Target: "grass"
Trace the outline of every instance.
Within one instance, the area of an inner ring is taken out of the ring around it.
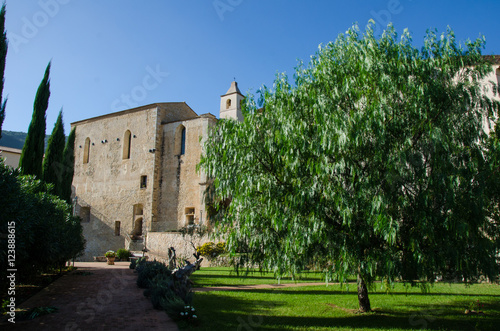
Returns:
[[[274,289],[256,289],[252,290],[196,292],[193,304],[198,313],[199,321],[196,326],[179,326],[195,330],[359,330],[416,330],[425,328],[433,330],[495,330],[500,323],[500,285],[482,284],[471,285],[442,283],[436,284],[426,293],[415,287],[406,287],[402,284],[397,284],[388,294],[378,282],[369,292],[373,313],[359,314],[356,288],[356,284],[349,284],[348,288],[336,284]],[[271,274],[254,273],[249,277],[241,279],[226,268],[205,268],[191,275],[197,287],[202,283],[206,286],[233,285],[246,285],[268,283],[275,283],[274,279],[269,282]],[[465,309],[472,304],[477,304],[478,300],[485,315],[465,315]],[[321,281],[321,275],[311,274],[306,277],[307,281]]]
[[[273,273],[267,272],[260,272],[255,270],[251,270],[247,273],[244,271],[240,272],[239,275],[235,272],[233,268],[225,267],[219,267],[215,268],[202,268],[194,273],[189,277],[194,283],[194,287],[206,287],[223,286],[246,285],[269,284],[278,284],[278,280],[274,277]],[[311,272],[306,272],[300,275],[299,275],[294,278],[290,277],[282,278],[279,282],[280,284],[313,282],[324,282],[324,275],[319,273]]]

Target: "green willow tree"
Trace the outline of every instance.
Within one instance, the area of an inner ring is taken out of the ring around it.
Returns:
[[[5,117],[5,111],[7,99],[3,99],[4,75],[8,45],[6,33],[5,28],[5,24],[6,6],[4,2],[0,11],[0,30],[2,34],[0,37],[0,139],[2,136],[2,127]]]
[[[50,79],[49,79],[51,63],[49,63],[46,68],[44,76],[38,88],[34,103],[34,110],[23,149],[21,154],[19,166],[23,175],[33,175],[40,179],[42,176],[42,166],[44,151],[44,144],[46,125],[46,111],[48,107],[50,92]]]
[[[495,170],[488,158],[498,152],[486,153],[483,119],[499,112],[499,103],[488,99],[483,92],[494,83],[481,83],[492,68],[481,54],[485,39],[458,45],[451,29],[439,37],[428,31],[422,49],[415,48],[407,30],[399,38],[392,25],[377,39],[370,23],[363,34],[355,26],[332,43],[320,48],[307,67],[301,64],[297,68],[293,88],[285,75],[278,75],[272,91],[264,87],[258,100],[251,96],[247,98],[244,121],[220,120],[206,142],[200,167],[213,181],[211,200],[220,202],[213,217],[218,235],[226,236],[229,252],[246,252],[249,259],[264,268],[274,271],[277,277],[298,273],[312,266],[343,282],[350,276],[357,275],[360,312],[371,311],[367,287],[381,277],[390,284],[395,280],[432,282],[439,276],[457,277],[469,281],[481,274],[494,278],[499,274],[495,256],[499,243],[498,209],[491,206],[493,192],[490,181]]]
[[[67,203],[72,204],[71,197],[72,189],[71,191],[73,177],[74,173],[74,148],[76,132],[74,127],[69,134],[63,153],[62,168],[61,198],[65,200]]]
[[[64,133],[64,129],[62,115],[62,109],[58,116],[51,135],[48,141],[47,147],[43,161],[42,167],[43,171],[43,178],[44,182],[54,184],[54,194],[62,198],[63,166],[63,153],[65,148],[66,138]]]

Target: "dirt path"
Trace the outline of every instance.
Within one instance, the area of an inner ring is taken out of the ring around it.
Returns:
[[[62,277],[17,307],[26,308],[52,306],[59,308],[57,312],[26,321],[16,321],[15,325],[7,322],[0,324],[0,330],[56,330],[79,331],[90,330],[94,331],[103,330],[178,330],[177,326],[164,311],[155,310],[148,298],[144,297],[143,290],[137,287],[136,283],[137,275],[128,268],[129,262],[118,262],[110,266],[102,262],[74,263],[78,270]]]

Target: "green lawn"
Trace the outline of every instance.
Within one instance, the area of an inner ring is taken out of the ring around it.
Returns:
[[[195,293],[194,302],[199,318],[198,326],[188,328],[195,330],[351,330],[416,330],[424,328],[438,330],[500,330],[500,286],[489,284],[466,286],[462,284],[437,284],[431,287],[429,293],[422,293],[419,288],[408,288],[399,283],[388,295],[379,282],[370,292],[370,299],[374,312],[366,314],[357,314],[358,305],[355,284],[350,284],[348,289],[335,285],[253,290],[200,292]],[[202,284],[206,286],[223,285],[276,283],[271,274],[254,273],[249,277],[241,279],[227,269],[215,268],[205,268],[191,275],[196,287]],[[485,315],[465,315],[464,312],[469,304],[478,301],[483,307],[481,308]],[[303,281],[321,281],[320,275],[310,274]]]
[[[235,272],[233,268],[221,267],[217,268],[202,268],[194,273],[189,278],[195,283],[195,287],[229,286],[238,285],[272,284],[278,284],[278,280],[274,277],[273,273],[266,272],[264,273],[252,270],[248,274],[244,271],[240,271],[239,275]],[[279,281],[280,284],[291,283],[318,282],[324,282],[324,275],[312,272],[307,272],[293,278],[289,277],[283,278]]]

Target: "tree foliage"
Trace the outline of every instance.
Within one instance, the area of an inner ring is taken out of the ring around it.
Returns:
[[[2,136],[2,128],[3,122],[5,118],[5,111],[7,99],[3,100],[3,96],[4,78],[6,59],[8,47],[7,36],[6,37],[5,24],[6,6],[4,2],[0,11],[0,34],[1,32],[0,41],[0,139]]]
[[[63,163],[63,153],[65,148],[66,138],[64,133],[64,129],[62,117],[62,109],[59,114],[50,137],[48,143],[42,165],[43,175],[43,179],[46,183],[50,183],[54,185],[54,193],[58,196],[62,198],[63,172],[64,168]]]
[[[285,75],[278,75],[272,91],[263,86],[258,101],[251,94],[246,100],[245,121],[220,120],[207,141],[200,166],[214,180],[212,200],[232,202],[228,205],[220,204],[214,218],[218,233],[227,237],[228,250],[234,252],[243,246],[251,260],[275,272],[277,276],[296,273],[313,266],[343,281],[352,275],[358,275],[358,293],[361,311],[370,310],[366,287],[379,277],[392,281],[435,281],[436,277],[450,275],[469,281],[482,274],[494,279],[499,272],[495,257],[499,247],[498,194],[498,149],[487,151],[483,121],[499,111],[499,102],[490,100],[484,93],[493,83],[482,83],[492,68],[481,55],[484,39],[458,44],[451,29],[440,36],[429,30],[421,50],[413,46],[410,34],[406,31],[399,37],[392,25],[377,39],[370,24],[362,35],[356,25],[333,42],[321,47],[308,66],[298,64],[293,87]],[[496,167],[490,162],[496,157]]]
[[[7,240],[8,226],[15,228],[15,267],[21,280],[26,279],[41,271],[60,266],[83,251],[85,242],[79,217],[72,216],[71,206],[51,193],[52,185],[36,179],[32,176],[22,176],[19,171],[6,166],[0,159],[0,211],[0,243],[3,247],[7,247]],[[7,268],[7,261],[6,250],[1,249],[0,254],[0,263],[2,267],[1,274],[4,278]]]
[[[72,184],[74,173],[74,148],[76,132],[75,133],[76,128],[73,128],[70,133],[67,140],[63,153],[63,158],[62,162],[63,166],[61,170],[62,175],[61,192],[61,198],[71,204]]]
[[[46,68],[44,76],[38,88],[34,103],[34,109],[31,122],[30,123],[25,143],[22,150],[19,166],[23,175],[33,175],[40,179],[42,176],[42,164],[44,152],[44,144],[46,125],[46,112],[48,105],[50,94],[50,82],[49,77],[51,64],[50,61]]]

